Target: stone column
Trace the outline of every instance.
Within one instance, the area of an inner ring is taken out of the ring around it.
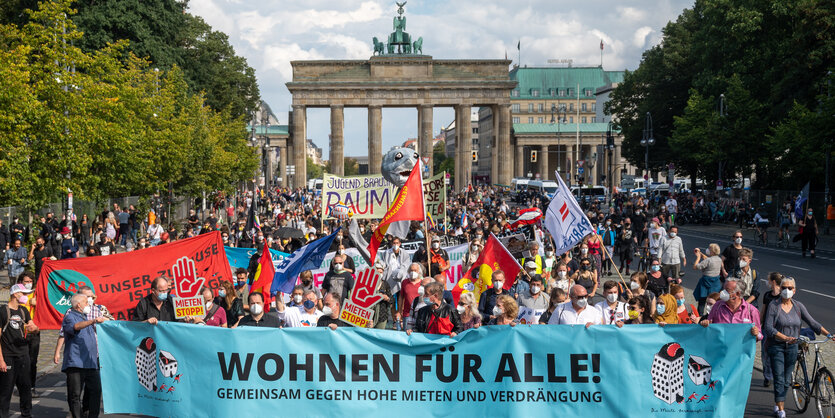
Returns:
[[[511,104],[496,105],[498,109],[498,129],[495,133],[497,140],[497,146],[498,152],[492,157],[497,160],[499,174],[498,183],[509,186],[513,175],[513,151],[510,140],[511,122]]]
[[[331,130],[330,139],[330,151],[329,156],[331,169],[331,173],[340,176],[344,176],[344,138],[343,134],[344,116],[344,108],[340,105],[332,105],[330,109],[331,110],[330,119]]]
[[[293,105],[293,133],[292,137],[293,143],[293,158],[295,169],[295,174],[293,177],[293,187],[298,187],[307,188],[306,158],[306,107],[299,105]]]
[[[370,106],[368,109],[368,162],[369,166],[368,170],[369,174],[378,174],[381,172],[382,152],[382,110],[381,106]]]
[[[491,141],[490,153],[489,157],[491,161],[490,179],[491,183],[504,184],[499,181],[500,176],[499,169],[499,157],[500,155],[498,146],[499,118],[499,105],[490,105],[492,121],[491,137],[487,139]],[[481,142],[481,131],[480,134],[479,132]],[[482,156],[478,157],[482,159]]]
[[[515,177],[524,177],[527,175],[524,171],[524,164],[525,158],[524,147],[521,145],[516,145],[515,162]]]
[[[546,180],[550,178],[549,171],[550,173],[549,166],[549,145],[542,145],[540,153],[540,170],[541,180]]]
[[[455,181],[456,191],[460,191],[470,183],[472,168],[472,130],[470,118],[471,108],[470,104],[464,104],[455,106],[456,118],[456,154],[459,160],[456,168]]]
[[[428,175],[430,176],[434,175],[433,166],[433,106],[429,105],[422,105],[418,107],[418,145],[417,150],[421,158],[428,157],[428,161],[425,163],[428,167]]]
[[[287,187],[289,183],[287,172],[287,157],[288,159],[287,146],[285,145],[279,147],[279,170],[281,174],[281,187]]]

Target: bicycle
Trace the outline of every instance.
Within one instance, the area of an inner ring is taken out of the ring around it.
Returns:
[[[790,235],[788,231],[788,226],[784,224],[778,231],[778,235],[777,246],[784,248],[789,248],[790,242]]]
[[[767,247],[768,245],[768,234],[767,230],[769,226],[769,223],[761,222],[756,225],[756,229],[758,234],[759,243]]]
[[[816,407],[821,418],[833,417],[835,412],[835,380],[832,374],[826,367],[820,355],[819,345],[830,340],[812,340],[802,335],[798,340],[799,347],[797,364],[792,375],[791,388],[793,398],[799,413],[805,412],[812,398],[816,399]],[[815,356],[812,372],[813,378],[811,383],[806,364],[807,353],[810,345],[814,346]]]

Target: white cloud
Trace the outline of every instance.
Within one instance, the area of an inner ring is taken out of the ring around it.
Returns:
[[[644,47],[646,43],[647,37],[649,35],[655,31],[651,27],[647,26],[642,27],[637,29],[633,36],[633,46],[640,48]]]

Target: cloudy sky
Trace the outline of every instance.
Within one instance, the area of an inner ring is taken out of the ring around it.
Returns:
[[[406,6],[407,30],[412,36],[424,38],[424,54],[443,59],[509,58],[517,62],[517,41],[521,42],[521,64],[531,66],[548,66],[547,59],[572,59],[575,66],[596,66],[600,64],[599,41],[604,41],[603,67],[608,70],[636,69],[644,50],[660,42],[660,31],[667,22],[675,19],[683,9],[692,6],[693,0],[596,0],[576,1],[554,0],[422,0],[409,0]],[[393,0],[191,0],[189,4],[191,13],[201,16],[215,29],[227,33],[238,54],[244,56],[256,71],[262,98],[272,106],[282,124],[286,124],[291,98],[285,84],[292,79],[290,60],[332,59],[366,59],[372,55],[371,37],[385,38],[392,30],[392,19],[398,9]],[[383,150],[417,136],[417,109],[383,109]],[[348,108],[345,112],[345,156],[367,155],[367,111]],[[328,109],[308,109],[308,137],[323,149],[325,160],[328,152],[329,114]],[[435,108],[434,127],[436,132],[454,119],[452,108]]]

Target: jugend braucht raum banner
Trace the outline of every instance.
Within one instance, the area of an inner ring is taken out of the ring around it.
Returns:
[[[150,324],[112,321],[98,327],[103,388],[120,388],[103,392],[105,413],[134,413],[161,416],[232,416],[242,411],[295,411],[293,415],[362,416],[428,416],[458,414],[500,416],[527,414],[531,416],[563,416],[570,414],[637,417],[661,413],[665,416],[743,416],[753,367],[755,341],[748,325],[687,325],[660,327],[656,325],[612,326],[566,326],[530,325],[487,327],[466,331],[455,338],[369,329],[228,329],[172,323]]]

